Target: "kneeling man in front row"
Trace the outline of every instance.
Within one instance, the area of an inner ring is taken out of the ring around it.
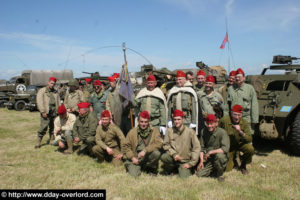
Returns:
[[[127,172],[131,175],[135,177],[141,175],[141,171],[148,172],[152,174],[157,174],[158,164],[161,155],[160,151],[162,144],[162,139],[159,131],[157,128],[153,127],[149,124],[150,115],[147,111],[143,111],[139,114],[138,123],[138,127],[134,127],[134,128],[130,130],[126,137],[124,146],[123,151],[126,158],[125,167]]]
[[[168,128],[164,139],[163,148],[167,152],[162,155],[161,159],[163,163],[163,169],[166,174],[170,174],[178,171],[180,177],[185,178],[191,176],[194,168],[198,162],[200,150],[200,144],[195,132],[193,129],[189,128],[183,124],[184,120],[184,113],[180,110],[175,110],[173,113],[173,121],[174,125],[172,128]]]

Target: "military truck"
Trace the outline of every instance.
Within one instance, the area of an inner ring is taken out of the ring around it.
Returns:
[[[73,78],[73,74],[72,70],[24,70],[21,76],[11,78],[10,84],[7,84],[6,87],[2,87],[1,90],[4,95],[2,101],[6,101],[3,104],[9,109],[14,109],[19,111],[24,110],[27,108],[31,111],[35,111],[37,107],[36,102],[36,96],[38,89],[39,89],[47,85],[49,77],[55,76],[58,80],[57,84],[59,83],[63,83],[67,82]],[[8,96],[8,101],[3,99],[5,98],[7,99]]]
[[[260,122],[258,127],[259,131],[257,131],[260,137],[266,139],[281,139],[286,142],[292,153],[299,156],[300,154],[300,64],[293,64],[293,60],[300,59],[295,57],[278,55],[273,57],[273,64],[276,64],[263,69],[262,73],[259,75],[251,75],[247,76],[247,81],[253,85],[256,91],[259,105],[259,118]],[[267,74],[268,70],[270,73]]]

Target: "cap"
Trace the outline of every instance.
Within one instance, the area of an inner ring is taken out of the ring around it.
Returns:
[[[232,107],[231,111],[232,110],[233,112],[242,113],[243,109],[243,107],[241,105],[236,104]]]
[[[58,80],[54,77],[50,77],[49,80],[49,81],[53,81],[56,82]]]
[[[85,80],[87,83],[91,83],[92,81],[92,79],[90,78],[85,78]]]
[[[98,86],[103,84],[99,81],[99,80],[95,80],[93,84],[94,86]]]
[[[206,123],[212,123],[217,121],[217,117],[216,116],[212,114],[208,114],[206,117]]]
[[[113,73],[113,76],[111,77],[119,78],[120,76],[120,74],[118,73]]]
[[[173,112],[173,117],[179,117],[177,116],[183,117],[184,115],[182,111],[177,109]]]
[[[239,67],[236,71],[236,76],[238,74],[242,74],[244,77],[245,75],[244,71],[240,68]]]
[[[210,75],[206,77],[206,82],[211,82],[215,83],[215,78],[211,75]]]
[[[57,112],[58,115],[62,115],[66,113],[67,112],[66,108],[64,104],[61,104],[58,109]]]
[[[154,75],[150,74],[147,79],[147,81],[156,81],[156,79]]]
[[[177,77],[176,75],[177,79],[179,77],[186,77],[186,74],[182,71],[178,70],[177,73]]]
[[[108,110],[104,110],[101,114],[101,118],[108,117],[110,117],[111,116],[109,111]]]
[[[197,76],[201,75],[205,76],[205,72],[203,70],[199,70],[197,73]]]
[[[109,77],[108,78],[109,82],[114,82],[115,81],[115,77],[113,76]]]
[[[234,76],[238,73],[235,71],[231,71],[229,75],[230,76]]]
[[[82,102],[78,104],[77,105],[79,109],[84,108],[89,108],[90,104],[89,102]]]
[[[78,88],[79,84],[78,81],[75,79],[71,79],[68,84],[70,86],[77,86]]]
[[[149,115],[148,111],[144,110],[145,111],[140,112],[139,116],[146,119],[150,119],[150,113]]]

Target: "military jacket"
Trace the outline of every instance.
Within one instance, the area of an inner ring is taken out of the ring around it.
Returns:
[[[182,158],[181,162],[186,163],[193,167],[197,164],[199,157],[201,148],[200,145],[199,141],[194,130],[187,127],[183,125],[178,131],[178,129],[174,127],[172,128],[168,128],[164,139],[163,145],[163,149],[169,153],[172,157],[176,155],[178,155]]]
[[[197,94],[199,91],[204,91],[205,85],[204,87],[204,83],[201,87],[198,83],[194,85],[193,88]]]
[[[73,127],[73,135],[74,137],[78,137],[81,139],[79,140],[84,140],[88,138],[90,136],[95,136],[96,132],[97,124],[98,126],[98,121],[94,114],[90,112],[88,112],[83,116],[79,116],[77,117]]]
[[[60,98],[56,90],[51,90],[47,87],[44,87],[39,90],[37,94],[37,106],[40,113],[44,113],[49,114],[49,110],[52,108],[56,112],[60,104]]]
[[[108,91],[106,102],[106,110],[111,111],[109,112],[113,114],[114,112],[113,113],[114,103],[114,97],[115,99],[114,94],[114,90],[110,90],[112,91]]]
[[[224,116],[219,122],[219,127],[225,129],[230,139],[230,151],[232,151],[236,149],[241,145],[252,142],[252,135],[250,131],[250,126],[248,122],[244,119],[241,119],[241,120],[239,124],[241,129],[245,134],[245,136],[241,136],[241,134],[232,126],[234,125],[231,120],[231,117],[229,116]]]
[[[87,102],[91,94],[92,92],[93,94],[93,87],[94,86],[90,85],[88,87],[85,85],[83,90],[84,98],[84,102]]]
[[[102,94],[101,98],[96,92],[94,92],[90,95],[89,99],[89,103],[91,103],[92,108],[93,106],[93,111],[95,115],[98,119],[99,120],[100,120],[101,114],[106,108],[106,102],[108,91],[104,91]]]
[[[222,97],[218,92],[214,91],[209,95],[208,95],[204,92],[200,91],[197,93],[203,115],[206,116],[208,114],[215,114],[215,112],[213,108],[214,105],[220,105],[221,108],[223,108],[223,102],[224,102]]]
[[[120,148],[124,145],[125,139],[124,135],[122,132],[119,127],[112,123],[111,122],[107,128],[101,125],[97,127],[96,134],[96,144],[100,146],[101,148],[105,150],[107,147],[112,148],[117,148],[122,149]]]
[[[134,128],[130,130],[126,137],[123,150],[122,150],[125,155],[128,158],[126,159],[131,159],[138,156],[137,148],[139,143],[138,131],[138,127],[134,127]],[[157,128],[150,126],[150,132],[148,137],[150,137],[150,139],[148,138],[149,143],[145,144],[146,148],[142,151],[144,151],[147,153],[153,152],[153,151],[161,149],[162,145],[162,141],[159,130]]]
[[[75,90],[75,91],[71,93],[69,92],[67,92],[65,96],[64,103],[67,109],[71,109],[78,110],[78,108],[77,104],[81,102],[84,102],[84,97],[83,92],[79,90]]]
[[[225,109],[224,115],[229,115],[229,112],[234,105],[237,104],[241,105],[243,108],[243,118],[247,120],[250,123],[258,123],[259,112],[258,109],[258,103],[256,93],[252,85],[251,85],[244,83],[243,84],[240,88],[235,85],[229,87],[226,100]]]
[[[215,131],[212,133],[209,132],[206,126],[201,132],[200,139],[201,148],[201,152],[207,153],[212,150],[215,150],[221,148],[224,152],[226,155],[229,151],[230,145],[230,141],[228,136],[225,130],[219,127],[217,127]]]

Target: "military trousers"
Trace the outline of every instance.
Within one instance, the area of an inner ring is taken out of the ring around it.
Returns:
[[[123,164],[122,160],[119,160],[115,159],[116,156],[120,154],[121,154],[120,148],[116,147],[111,149],[115,152],[114,153],[113,155],[109,155],[105,149],[103,149],[100,145],[96,145],[94,146],[93,146],[92,150],[94,154],[98,159],[101,163],[102,162],[105,160],[109,162],[112,162],[113,165],[118,166],[122,165]]]
[[[87,154],[91,156],[94,156],[92,149],[94,145],[95,146],[96,145],[95,141],[95,137],[93,136],[88,136],[88,137],[84,139],[80,138],[80,139],[82,142],[81,146],[79,150],[78,154]]]
[[[133,164],[131,160],[127,160],[125,163],[125,166],[126,170],[131,176],[136,177],[140,176],[142,171],[153,173],[157,173],[158,167],[158,163],[161,155],[160,151],[157,150],[146,154],[142,159],[139,159],[139,164],[137,165]]]
[[[238,151],[243,153],[242,154],[240,157],[241,162],[245,164],[248,164],[252,162],[252,158],[254,154],[254,148],[252,144],[248,143],[246,144],[244,144],[235,149],[230,151],[229,153],[229,157],[228,162],[226,167],[226,171],[231,171],[233,169],[234,165],[235,156]]]
[[[41,138],[46,134],[48,127],[49,127],[49,136],[50,138],[52,134],[53,136],[54,126],[54,122],[55,116],[54,116],[50,114],[46,117],[48,118],[43,118],[41,113],[40,120],[40,127],[37,133],[38,137]]]
[[[210,158],[204,163],[204,168],[203,168],[196,172],[196,175],[199,177],[208,177],[210,176],[215,177],[219,177],[223,175],[228,159],[227,155],[225,154],[219,153],[214,155]]]
[[[161,161],[163,162],[163,169],[166,174],[170,174],[178,171],[178,176],[181,178],[186,178],[192,175],[193,173],[193,168],[190,168],[186,169],[182,167],[185,163],[175,161],[173,157],[168,153],[164,153],[161,157]]]

